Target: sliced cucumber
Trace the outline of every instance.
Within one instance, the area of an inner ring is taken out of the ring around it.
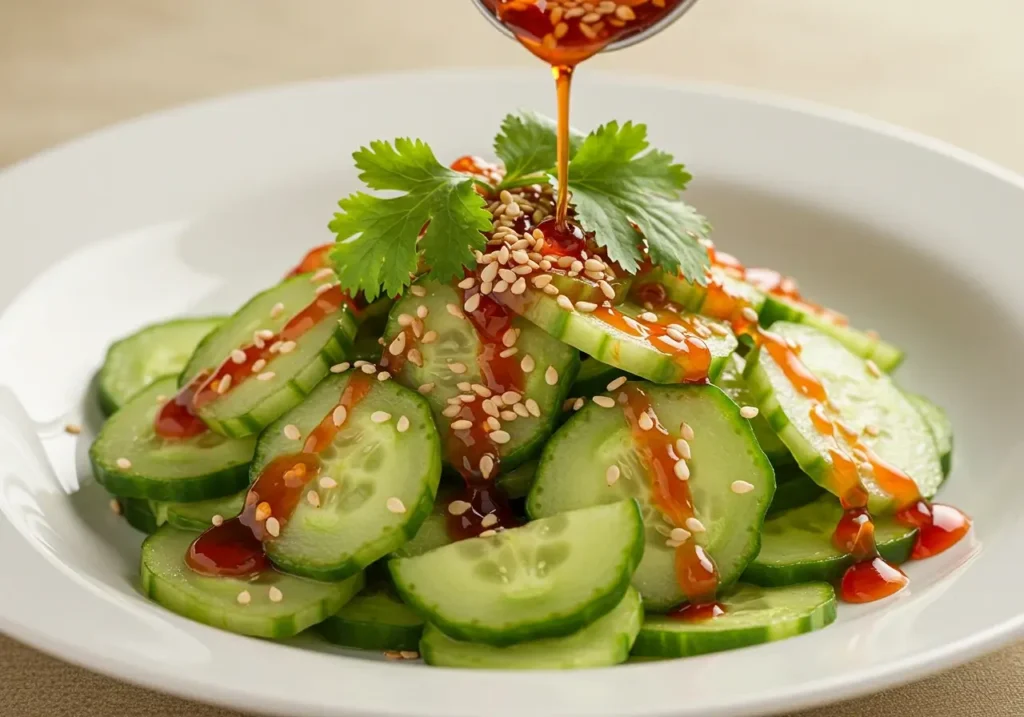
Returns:
[[[241,437],[256,433],[300,402],[328,373],[331,366],[344,360],[350,351],[358,326],[348,306],[342,306],[304,333],[297,342],[297,347],[289,353],[276,353],[260,373],[271,378],[257,381],[256,376],[232,386],[224,395],[202,405],[198,411],[199,416],[213,430],[228,436]],[[296,315],[317,300],[317,288],[323,283],[313,281],[311,275],[301,275],[287,280],[255,297],[200,343],[180,377],[182,386],[204,371],[216,371],[235,349],[251,345],[256,331],[267,330],[277,334]],[[285,309],[274,311],[279,303]]]
[[[415,557],[444,546],[454,542],[449,533],[447,527],[448,504],[455,498],[455,494],[442,488],[438,493],[433,508],[423,521],[414,535],[392,553],[392,557]]]
[[[506,296],[502,300],[519,313],[556,338],[605,363],[657,383],[675,383],[716,377],[724,365],[724,361],[736,348],[737,340],[726,324],[691,314],[666,314],[651,324],[639,318],[646,310],[627,301],[611,309],[599,308],[591,314],[563,308],[553,297],[530,288],[522,297]],[[680,350],[681,342],[666,336],[651,335],[652,325],[673,323],[682,327],[684,336],[688,334],[705,343],[711,355],[710,365],[701,367],[698,357],[701,352],[691,347],[685,351]],[[716,323],[715,334],[707,327]],[[616,324],[605,321],[602,317],[607,317]]]
[[[921,496],[932,497],[943,480],[941,465],[928,427],[923,418],[886,375],[875,375],[865,361],[831,337],[808,325],[780,322],[771,326],[772,333],[799,346],[800,362],[821,382],[837,417],[860,437],[860,441],[883,460],[903,471],[915,481]],[[815,427],[811,410],[819,404],[798,391],[782,369],[765,350],[757,350],[749,356],[745,377],[762,412],[805,472],[827,490],[835,490],[832,451],[838,449],[848,452],[845,438],[825,435]],[[870,496],[869,507],[875,514],[895,509],[893,497],[884,491],[870,473],[862,473],[861,479]]]
[[[696,532],[692,538],[714,559],[723,588],[736,581],[758,550],[761,525],[775,488],[773,469],[757,443],[747,421],[740,417],[738,407],[716,386],[656,386],[648,384],[626,384],[643,388],[660,421],[678,439],[683,421],[692,427],[689,486],[696,515],[706,532]],[[569,510],[636,497],[645,520],[646,550],[632,583],[640,591],[647,609],[664,611],[686,600],[675,574],[675,550],[665,544],[670,525],[653,503],[650,477],[621,407],[605,408],[588,401],[551,439],[542,454],[534,486],[527,501],[527,510],[532,517],[546,517]],[[738,494],[731,487],[738,480],[754,486],[748,493]],[[609,485],[606,473],[611,466],[619,467],[619,478]]]
[[[558,288],[560,294],[565,295],[574,302],[579,301],[585,301],[600,304],[608,299],[597,282],[587,277],[581,276],[571,277],[557,269],[552,269],[546,273],[552,277],[552,284]],[[633,281],[634,277],[627,274],[608,282],[615,294],[614,298],[610,300],[612,304],[618,304],[625,300]]]
[[[634,501],[621,501],[614,504],[564,513],[486,537],[463,540],[414,558],[393,560],[389,566],[401,598],[450,637],[501,646],[529,640],[568,635],[612,610],[622,598],[643,552],[642,520]]]
[[[738,406],[755,405],[754,399],[742,375],[745,367],[745,359],[734,353],[729,358],[722,372],[715,382]],[[779,439],[764,416],[758,415],[749,421],[760,446],[775,467],[793,464],[793,457],[786,445]]]
[[[602,617],[568,636],[535,640],[502,647],[456,640],[446,635],[443,631],[432,625],[426,627],[420,645],[420,651],[427,664],[448,667],[494,669],[575,669],[615,665],[626,661],[643,619],[642,603],[637,592],[630,588],[616,607]]]
[[[165,439],[156,435],[153,425],[155,417],[163,402],[157,398],[172,396],[177,388],[173,377],[167,377],[152,384],[134,397],[105,423],[89,452],[95,478],[111,492],[119,496],[166,501],[191,501],[227,495],[244,488],[248,481],[248,469],[255,445],[255,438],[231,439],[209,431],[188,439]]]
[[[822,496],[826,492],[819,485],[797,467],[792,465],[776,470],[776,477],[777,487],[771,504],[768,510],[768,517],[809,503]]]
[[[526,498],[533,484],[537,468],[537,461],[533,460],[520,465],[511,471],[502,474],[496,480],[497,484],[504,492],[507,497],[514,500]]]
[[[813,502],[769,518],[764,524],[760,552],[744,573],[743,581],[768,586],[788,585],[812,581],[832,582],[840,579],[845,571],[854,562],[852,556],[837,549],[832,542],[832,535],[843,513],[840,503],[832,496],[826,495]],[[899,564],[909,559],[916,537],[917,530],[903,526],[888,516],[878,516],[874,518],[876,544],[879,552],[890,563]]]
[[[204,531],[211,526],[214,516],[218,515],[226,519],[236,516],[241,512],[247,490],[242,491],[218,498],[192,502],[180,502],[156,503],[154,507],[159,518],[178,529]]]
[[[98,397],[102,411],[108,415],[112,414],[143,388],[159,378],[177,374],[184,368],[199,342],[224,321],[223,317],[205,317],[173,320],[147,326],[111,345],[98,376]]]
[[[374,650],[416,651],[425,625],[423,620],[399,599],[392,589],[378,587],[365,589],[349,601],[335,614],[320,623],[317,630],[328,640],[339,645],[361,649]]]
[[[768,296],[759,313],[759,320],[762,325],[767,327],[779,322],[789,322],[808,325],[835,339],[849,350],[861,358],[873,360],[882,371],[891,372],[902,362],[905,354],[902,350],[882,340],[878,337],[838,323],[817,311],[812,307],[780,297]]]
[[[319,476],[333,478],[337,485],[327,489],[318,483],[308,486],[319,494],[318,506],[302,499],[276,537],[265,542],[266,553],[277,566],[289,572],[318,579],[340,579],[353,574],[402,545],[415,534],[434,503],[441,469],[439,440],[427,402],[422,397],[392,381],[379,381],[353,371],[329,376],[300,404],[269,426],[261,436],[252,465],[254,481],[268,463],[277,457],[298,452],[311,432],[331,414],[354,375],[370,382],[368,394],[348,411],[348,416],[328,447],[318,452],[323,464]],[[296,441],[286,435],[285,426],[297,427],[300,438]],[[399,500],[402,511],[395,512],[388,506],[394,503]],[[376,423],[374,414],[387,414],[387,419]]]
[[[396,377],[403,384],[415,390],[424,385],[433,386],[427,395],[442,436],[448,436],[453,419],[443,415],[449,400],[461,395],[473,395],[473,390],[463,390],[473,384],[487,385],[479,358],[484,345],[473,323],[462,315],[462,292],[451,286],[432,283],[419,283],[427,293],[421,297],[410,292],[397,302],[391,312],[386,337],[389,348],[403,328],[402,324],[427,311],[422,321],[422,333],[436,332],[437,338],[429,342],[407,341],[405,351],[418,350],[422,357],[422,367],[407,359]],[[519,350],[513,359],[532,361],[532,370],[523,373],[524,386],[502,386],[503,390],[518,393],[525,408],[527,400],[536,401],[540,416],[502,409],[501,429],[509,434],[509,442],[496,446],[502,470],[509,470],[535,455],[554,428],[563,402],[578,368],[579,358],[575,350],[551,337],[524,319],[514,316],[510,327],[520,332],[514,347]],[[460,364],[466,369],[457,374],[449,367]],[[549,366],[553,372],[554,386],[548,380]],[[481,411],[480,420],[488,417]]]
[[[742,585],[718,601],[725,614],[698,621],[676,619],[669,616],[651,615],[645,619],[633,648],[633,655],[660,657],[686,657],[780,640],[822,628],[832,623],[836,617],[836,598],[833,588],[828,583],[810,583],[790,587],[770,588]]]
[[[664,291],[664,297],[687,311],[711,316],[715,318],[728,318],[736,301],[732,301],[725,311],[708,303],[708,285],[701,286],[688,281],[680,275],[669,273],[659,267],[652,267],[635,278],[630,295],[641,304],[645,296],[650,294],[652,285],[661,286],[656,292]],[[714,265],[711,269],[711,280],[708,284],[722,287],[722,292],[756,311],[760,310],[765,300],[765,293],[748,283],[731,275],[721,267]]]
[[[953,442],[953,428],[948,416],[944,410],[924,397],[917,394],[906,393],[907,398],[921,414],[932,433],[940,457],[943,473],[947,477],[951,469]]]
[[[242,634],[268,638],[283,638],[292,636],[334,614],[363,587],[363,575],[358,573],[344,581],[333,583],[318,582],[269,570],[252,579],[202,576],[187,566],[185,556],[197,533],[165,526],[145,540],[142,547],[141,578],[143,592],[152,599],[171,611],[205,624]],[[272,587],[279,590],[281,599],[276,601],[271,598]]]
[[[590,397],[607,391],[607,385],[614,380],[623,376],[630,380],[636,379],[633,375],[613,366],[604,363],[588,356],[581,363],[580,368],[569,395],[576,397]]]
[[[114,497],[118,504],[121,514],[129,525],[141,532],[150,534],[156,531],[160,525],[157,516],[153,510],[150,501],[142,499],[122,497]]]

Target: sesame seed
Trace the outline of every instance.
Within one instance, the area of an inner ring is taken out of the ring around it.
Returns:
[[[291,440],[299,440],[301,437],[301,433],[298,427],[293,424],[287,424],[283,429],[283,435],[287,438]]]
[[[321,488],[328,489],[336,488],[338,484],[336,480],[328,476],[324,476],[319,479],[318,483]]]
[[[497,524],[498,522],[498,517],[493,513],[489,513],[483,517],[480,524],[483,528],[488,528]]]
[[[402,514],[406,512],[406,508],[403,502],[398,497],[391,497],[387,499],[386,504],[387,510],[396,514]]]
[[[266,360],[261,358],[254,362],[251,368],[251,373],[258,373],[264,369],[267,363]]]
[[[454,500],[448,504],[448,511],[451,515],[460,516],[466,513],[472,507],[470,503],[462,500]]]
[[[273,537],[278,537],[280,533],[280,524],[277,518],[268,517],[265,524],[267,532]]]
[[[488,537],[492,537],[496,535],[497,531],[493,529],[488,529],[480,533],[478,537],[484,538]]]
[[[438,336],[437,331],[431,330],[426,332],[422,338],[422,343],[427,344],[433,343],[437,340]]]
[[[514,410],[505,410],[501,411],[500,416],[501,420],[506,421],[512,421],[516,420],[519,416]],[[521,410],[527,415],[524,406]],[[516,406],[522,407],[522,404],[516,404]]]
[[[669,327],[666,331],[667,335],[674,340],[680,342],[685,342],[687,338],[685,334],[678,329],[674,327]]]
[[[556,302],[558,306],[567,311],[573,311],[574,307],[572,302],[567,296],[563,295],[558,295]]]
[[[412,363],[418,367],[423,367],[423,360],[421,352],[417,349],[413,348],[408,351],[407,356],[408,360]]]
[[[504,404],[510,406],[519,402],[522,398],[520,394],[514,391],[505,391],[501,396]]]
[[[615,401],[613,398],[606,396],[600,395],[598,396],[594,396],[592,400],[596,404],[601,407],[608,408],[613,408],[615,405]]]
[[[576,310],[583,313],[591,313],[597,309],[597,304],[590,302],[582,301],[578,301],[575,305]]]
[[[520,363],[521,368],[524,373],[530,373],[534,370],[535,366],[535,361],[531,355],[527,354],[522,359]]]
[[[415,285],[410,287],[410,292],[415,296],[420,297],[424,297],[427,292],[424,286]]]
[[[332,413],[332,419],[335,426],[338,427],[342,426],[345,422],[347,418],[347,408],[341,404],[335,407]]]
[[[621,476],[621,469],[616,465],[611,465],[606,470],[605,476],[606,484],[610,486],[614,485],[619,479]]]
[[[503,358],[507,358],[512,356],[518,353],[518,348],[515,347],[506,349],[500,352],[499,356]]]
[[[242,350],[236,347],[230,354],[230,358],[232,362],[239,365],[244,363],[246,360],[246,353]]]
[[[868,462],[864,462],[859,465],[860,471],[868,474],[873,473],[874,467],[872,463]]]
[[[502,430],[494,430],[489,435],[491,440],[495,443],[500,444],[504,444],[508,443],[511,439],[510,435],[506,431]]]
[[[377,375],[377,381],[386,381],[391,378],[391,374],[387,371],[380,371]]]
[[[399,419],[396,425],[396,428],[399,433],[403,433],[407,431],[410,426],[410,422],[407,416],[402,415]]]
[[[493,471],[494,465],[494,459],[489,455],[484,455],[479,462],[479,470],[484,479],[488,479]]]
[[[673,469],[675,476],[680,480],[688,480],[690,476],[690,472],[688,464],[685,459],[680,459],[674,464]]]
[[[258,521],[263,521],[270,517],[272,510],[270,505],[267,501],[262,501],[257,505],[254,518]]]
[[[316,288],[314,292],[316,296],[320,296],[332,289],[334,285],[330,283],[325,283],[320,285]]]
[[[128,470],[132,467],[132,463],[128,458],[117,458],[116,463],[117,467],[123,470]]]
[[[533,278],[532,282],[535,288],[540,289],[544,289],[553,279],[552,275],[546,274],[542,274]]]
[[[342,373],[348,370],[352,365],[348,362],[343,362],[338,364],[333,365],[330,369],[331,373],[338,374]]]
[[[636,17],[635,13],[631,7],[627,5],[616,5],[614,13],[617,18],[623,21],[629,21],[635,19]]]
[[[865,364],[869,372],[875,377],[879,377],[883,374],[876,363],[870,359],[865,360]]]
[[[361,367],[370,363],[370,362],[363,360],[357,360],[353,365],[357,368],[361,368]]]
[[[383,411],[374,411],[370,417],[372,422],[379,424],[386,422],[391,419],[391,414]]]
[[[509,289],[509,283],[503,280],[499,280],[494,286],[493,291],[494,293],[499,294],[504,292]]]
[[[493,431],[497,431],[501,429],[501,423],[496,417],[490,416],[484,421],[483,425],[486,430]]]
[[[640,414],[638,421],[639,426],[642,430],[647,431],[652,430],[654,423],[650,415],[646,412]]]
[[[404,331],[399,333],[389,346],[388,350],[391,355],[396,356],[402,353],[405,349],[407,339]]]
[[[268,381],[274,378],[276,374],[273,372],[263,372],[256,376],[257,380],[262,381]]]
[[[497,278],[500,267],[498,263],[491,263],[484,267],[484,268],[480,273],[480,278],[481,282],[489,283],[493,283],[496,278]]]
[[[429,309],[425,305],[421,305],[417,307],[416,314],[419,319],[425,319],[429,313]]]
[[[680,457],[685,460],[691,459],[691,449],[689,444],[686,439],[680,438],[675,443],[676,450]]]
[[[866,434],[874,437],[880,435],[880,430],[877,426],[873,425],[867,425],[864,430]]]
[[[527,410],[532,416],[536,417],[540,417],[541,413],[539,406],[535,400],[530,398],[525,401],[525,406]]]
[[[320,507],[320,503],[321,505],[319,494],[314,490],[309,490],[306,495],[306,499],[309,504],[314,507]]]
[[[627,381],[627,377],[621,376],[608,383],[607,386],[607,391],[613,391],[617,389],[623,385]]]
[[[442,415],[449,418],[453,418],[459,414],[461,410],[461,406],[457,404],[453,405],[450,405],[442,411]]]
[[[669,536],[670,539],[679,543],[683,543],[691,537],[691,533],[683,528],[676,527],[671,529]]]
[[[268,596],[271,602],[277,603],[283,601],[283,594],[281,590],[275,586],[270,586],[268,592]]]
[[[748,419],[752,419],[758,416],[759,412],[759,408],[752,406],[744,406],[740,408],[740,414],[743,418]]]
[[[280,344],[279,351],[282,354],[286,354],[294,351],[297,346],[296,341],[285,341]]]
[[[570,401],[572,401],[571,406],[574,411],[579,411],[585,404],[584,398],[580,397],[581,398],[576,398],[573,402],[571,398]]]
[[[460,362],[449,362],[447,365],[449,370],[453,373],[461,375],[465,373],[467,369],[466,365]]]
[[[499,270],[498,274],[501,279],[507,283],[512,284],[510,283],[515,282],[518,277],[515,272],[510,269],[503,269],[505,268]]]
[[[246,589],[237,594],[236,601],[241,605],[246,605],[250,604],[251,600],[251,595]]]
[[[669,539],[665,541],[665,545],[670,548],[674,549],[679,547],[683,543]]]
[[[559,289],[553,284],[549,284],[543,288],[543,292],[548,295],[553,296],[557,296],[559,293]]]
[[[639,318],[645,322],[654,323],[658,321],[658,316],[652,312],[646,311],[639,315]]]
[[[377,372],[377,367],[373,364],[367,363],[360,367],[360,369],[364,374],[371,375]]]
[[[466,312],[471,313],[477,310],[479,307],[481,300],[480,294],[474,294],[465,301],[463,307]]]
[[[758,316],[757,312],[750,307],[742,307],[741,314],[743,318],[749,321],[754,322],[758,322]]]
[[[724,336],[728,335],[729,331],[724,327],[716,323],[712,323],[707,326],[713,334],[720,336]]]
[[[460,281],[457,285],[458,287],[465,290],[470,289],[475,285],[476,281],[475,277],[468,277]]]
[[[681,435],[685,440],[689,441],[693,440],[694,436],[694,432],[691,426],[687,422],[682,422],[680,431]]]
[[[420,394],[425,395],[431,393],[435,387],[435,383],[426,383],[419,386],[417,390]]]
[[[211,517],[211,522],[213,526],[218,526],[222,525],[224,521],[224,517],[220,514],[216,514]]]
[[[547,384],[553,386],[557,384],[559,376],[557,371],[554,367],[549,365],[545,373],[545,380]]]
[[[122,511],[121,505],[117,499],[112,498],[109,503],[110,511],[116,515],[121,515]]]
[[[452,422],[451,426],[452,430],[460,431],[465,430],[470,430],[473,424],[470,420],[461,419],[456,421]]]
[[[732,481],[731,488],[732,492],[739,494],[744,494],[753,491],[755,487],[754,485],[746,481],[740,480]]]
[[[446,308],[449,314],[457,318],[464,318],[462,311],[457,305],[450,303],[446,304]]]
[[[616,294],[614,289],[608,282],[601,278],[598,282],[599,288],[607,299],[612,300],[615,298]]]
[[[686,518],[685,524],[686,528],[693,533],[705,532],[705,527],[700,520],[695,517]]]

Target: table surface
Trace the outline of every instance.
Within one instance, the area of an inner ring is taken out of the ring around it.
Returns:
[[[515,44],[498,39],[465,0],[391,0],[358,4],[345,0],[0,0],[0,167],[52,145],[120,120],[184,102],[247,88],[303,79],[430,66],[489,65],[541,67]],[[1024,47],[1019,40],[1024,13],[1021,0],[894,0],[860,3],[837,0],[706,0],[669,31],[631,50],[595,59],[593,67],[755,87],[853,109],[945,139],[1018,171],[1024,171],[1024,133],[1019,130],[1024,108]],[[144,717],[229,717],[234,713],[156,694],[72,667],[0,636],[0,703],[3,715],[98,717],[119,714]],[[953,715],[1020,716],[1024,710],[1024,645],[1018,645],[945,674],[875,696],[800,714],[804,717],[905,717]],[[443,37],[421,32],[431,26],[445,28]]]

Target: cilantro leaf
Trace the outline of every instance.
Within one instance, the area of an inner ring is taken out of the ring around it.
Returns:
[[[464,267],[475,264],[474,250],[482,249],[487,242],[482,232],[491,229],[491,214],[486,210],[484,200],[474,189],[474,180],[439,163],[429,146],[420,140],[396,139],[394,144],[377,140],[353,154],[361,179],[371,189],[404,192],[394,197],[379,197],[360,192],[343,199],[329,227],[337,236],[337,243],[329,253],[343,288],[353,293],[362,290],[371,301],[383,292],[392,297],[404,290],[419,267],[421,253],[433,279],[447,281],[460,275]]]
[[[526,109],[508,115],[503,119],[500,132],[494,139],[494,152],[505,164],[506,174],[499,187],[513,187],[536,182],[547,182],[546,174],[557,164],[557,123],[553,119]],[[577,151],[585,136],[579,131],[570,129],[570,158]]]
[[[569,185],[577,219],[585,231],[593,232],[598,244],[606,248],[610,257],[630,273],[636,273],[642,258],[641,242],[645,241],[652,262],[671,272],[681,272],[687,280],[703,285],[709,261],[706,248],[698,241],[710,231],[706,220],[678,197],[692,176],[668,154],[657,150],[647,151],[646,125],[612,122],[598,128],[583,141],[569,167]]]

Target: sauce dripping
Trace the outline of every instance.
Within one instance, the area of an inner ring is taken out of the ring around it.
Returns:
[[[283,529],[304,494],[307,485],[319,477],[322,467],[318,453],[329,446],[356,406],[366,397],[375,380],[361,372],[353,372],[335,407],[308,436],[300,453],[278,456],[266,466],[248,491],[241,514],[208,529],[192,543],[186,556],[186,565],[202,575],[240,577],[253,576],[270,567],[263,543]],[[345,407],[344,421],[335,423],[336,407]],[[267,527],[270,520],[278,521],[274,531]]]
[[[570,134],[569,113],[572,75],[576,66],[599,52],[612,42],[642,31],[660,21],[680,0],[651,0],[645,3],[634,0],[613,0],[596,4],[593,12],[578,6],[566,7],[555,0],[486,0],[488,5],[498,18],[530,52],[550,65],[555,80],[558,105],[557,156],[558,198],[555,218],[560,226],[565,226],[568,214],[568,178]]]
[[[645,314],[653,314],[656,318],[650,321],[634,318],[611,306],[602,305],[592,312],[592,316],[621,332],[643,340],[655,349],[669,354],[672,359],[683,371],[682,381],[690,383],[707,381],[712,359],[709,347],[700,334],[710,335],[710,331],[697,318],[680,314],[669,305],[662,306],[650,309]]]
[[[646,393],[638,386],[628,385],[620,392],[618,400],[621,404],[635,444],[650,478],[654,504],[673,526],[684,531],[686,537],[675,546],[675,573],[680,587],[690,602],[695,603],[713,599],[719,584],[717,565],[692,536],[695,528],[703,529],[696,520],[688,480],[677,478],[676,466],[682,459],[678,452],[680,436],[674,436],[661,424]]]

